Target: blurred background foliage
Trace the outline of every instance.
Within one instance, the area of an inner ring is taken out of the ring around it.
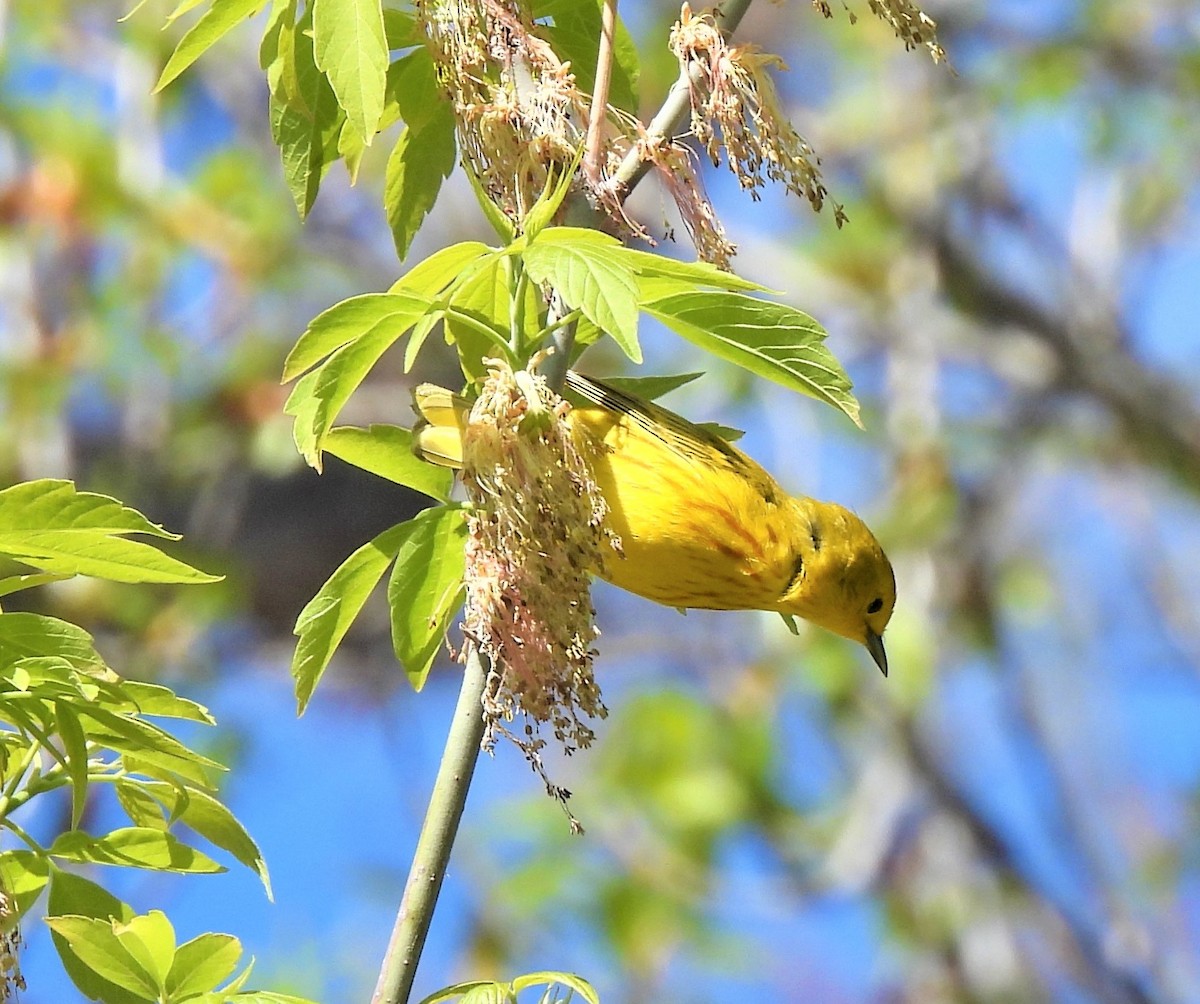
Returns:
[[[691,417],[747,428],[745,446],[790,488],[851,504],[873,523],[897,566],[900,602],[887,637],[893,677],[884,682],[852,645],[752,614],[677,614],[598,585],[602,684],[612,712],[593,751],[550,768],[589,833],[579,840],[513,750],[482,763],[420,985],[559,967],[587,975],[609,1001],[1200,1001],[1200,610],[1190,585],[1200,562],[1200,341],[1194,316],[1200,269],[1200,13],[1185,0],[975,0],[929,3],[954,73],[903,47],[858,4],[859,23],[794,2],[754,5],[738,36],[786,57],[779,85],[851,220],[844,229],[773,192],[751,204],[722,170],[706,182],[739,253],[737,268],[822,320],[865,405],[867,436],[831,412],[720,367],[668,400]],[[355,293],[386,288],[399,271],[379,203],[387,143],[369,149],[356,187],[335,167],[306,225],[297,222],[269,134],[255,30],[236,30],[160,98],[149,92],[182,27],[160,32],[162,0],[122,24],[120,3],[0,0],[0,466],[3,482],[56,475],[116,496],[185,535],[186,558],[229,577],[221,586],[179,591],[76,582],[38,591],[33,601],[96,632],[110,662],[132,676],[160,676],[218,710],[235,773],[231,804],[264,845],[280,903],[271,911],[240,883],[180,894],[137,883],[124,893],[139,910],[165,905],[185,937],[189,922],[231,928],[259,957],[262,974],[324,1001],[362,999],[381,957],[457,682],[448,660],[419,698],[407,693],[391,657],[382,607],[357,630],[312,713],[294,723],[286,670],[294,615],[347,553],[423,504],[417,497],[331,459],[320,477],[294,455],[278,382],[284,351],[318,310]],[[427,352],[416,375],[385,364],[351,403],[344,421],[408,423],[410,382],[454,379],[452,360]],[[643,57],[643,114],[651,113],[677,71],[663,44],[676,10],[632,0],[621,8]],[[457,239],[491,239],[462,178],[452,178],[409,260]],[[74,999],[55,980],[43,930],[27,930],[29,1001]],[[686,346],[652,329],[642,339],[656,372],[695,369]],[[682,232],[649,181],[630,204],[657,233]],[[620,362],[597,352],[582,367],[603,376]]]

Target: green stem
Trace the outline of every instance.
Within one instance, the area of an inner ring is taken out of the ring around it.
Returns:
[[[506,337],[485,322],[480,320],[465,312],[453,307],[445,307],[445,316],[483,335],[499,349],[507,360],[515,367],[519,365],[515,354],[509,345]]]
[[[470,785],[484,731],[482,701],[487,675],[482,659],[473,643],[467,642],[463,682],[399,911],[371,1004],[407,1004]]]
[[[6,819],[3,822],[4,827],[8,829],[29,846],[32,851],[40,856],[45,854],[44,849],[18,825],[11,820]]]

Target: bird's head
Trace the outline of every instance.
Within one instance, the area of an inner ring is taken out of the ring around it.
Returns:
[[[840,505],[805,499],[796,501],[798,522],[805,528],[797,540],[795,572],[777,607],[783,613],[796,615],[865,646],[883,673],[887,675],[887,661],[882,636],[892,614],[896,597],[895,579],[891,564],[871,531],[860,518]]]

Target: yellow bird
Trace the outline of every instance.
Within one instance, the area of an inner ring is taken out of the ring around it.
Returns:
[[[768,610],[799,617],[864,645],[886,677],[888,669],[882,636],[896,603],[893,568],[871,531],[859,517],[838,504],[788,495],[761,466],[721,437],[662,407],[570,371],[565,386],[585,403],[571,410],[567,420],[608,506],[607,527],[621,539],[623,556],[608,560],[603,577],[628,591],[676,608]],[[440,387],[424,383],[414,391],[415,406],[424,419],[414,429],[413,449],[419,457],[441,466],[462,467],[462,433],[471,403]]]

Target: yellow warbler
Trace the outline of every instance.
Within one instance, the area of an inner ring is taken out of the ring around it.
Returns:
[[[676,608],[769,610],[800,617],[864,645],[886,676],[887,662],[882,637],[896,601],[893,569],[871,531],[856,515],[838,504],[788,495],[762,467],[724,439],[666,409],[571,371],[565,385],[587,404],[573,409],[568,417],[572,435],[585,455],[609,508],[606,526],[621,539],[623,555],[608,560],[602,575],[621,588]],[[462,464],[462,434],[470,409],[469,402],[440,387],[424,383],[414,391],[415,406],[424,419],[414,430],[414,452],[429,462],[458,468]]]

